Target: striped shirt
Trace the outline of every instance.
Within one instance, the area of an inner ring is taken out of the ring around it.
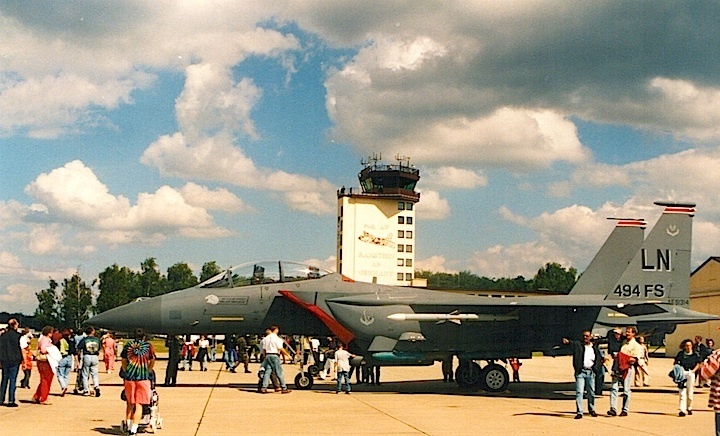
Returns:
[[[710,393],[708,403],[708,407],[712,408],[716,413],[720,413],[720,370],[720,349],[714,351],[703,363],[700,368],[700,375],[702,379],[711,381]]]

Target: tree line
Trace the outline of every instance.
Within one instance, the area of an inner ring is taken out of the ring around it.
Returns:
[[[98,313],[126,304],[140,297],[152,297],[194,286],[223,271],[215,261],[205,262],[198,278],[186,262],[179,262],[167,268],[167,275],[161,272],[155,258],[148,258],[140,264],[140,271],[136,272],[125,266],[114,264],[103,271],[88,285],[77,272],[60,283],[50,278],[48,287],[36,293],[38,304],[34,314],[35,324],[71,327],[77,330],[89,319],[91,314]],[[97,285],[99,293],[93,305],[92,286]]]
[[[140,297],[152,297],[197,285],[222,271],[215,261],[206,262],[202,267],[199,276],[195,276],[188,264],[182,261],[169,267],[165,275],[161,272],[155,258],[148,258],[140,264],[140,271],[136,272],[125,266],[114,264],[103,271],[89,285],[77,272],[60,283],[49,278],[48,287],[36,293],[38,306],[34,314],[35,325],[48,325],[70,327],[79,330],[92,314],[99,313],[126,304]],[[575,283],[577,278],[577,271],[572,267],[567,269],[556,263],[548,263],[529,280],[521,276],[513,278],[491,278],[478,276],[467,271],[456,273],[437,273],[425,270],[415,272],[415,277],[428,279],[428,289],[445,290],[463,290],[525,292],[531,291],[558,294],[567,294]],[[100,291],[93,305],[92,286],[96,285]]]
[[[577,271],[574,267],[566,268],[556,262],[546,263],[543,268],[539,269],[532,279],[527,279],[521,275],[514,278],[490,278],[483,276],[479,276],[468,271],[463,271],[456,273],[437,273],[425,270],[415,272],[415,278],[424,278],[428,280],[428,288],[439,290],[472,290],[518,292],[537,292],[553,294],[567,294],[573,288],[578,276]]]

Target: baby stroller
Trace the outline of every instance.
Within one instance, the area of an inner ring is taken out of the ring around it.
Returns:
[[[138,423],[139,427],[147,429],[150,428],[152,433],[156,433],[157,429],[162,429],[164,422],[163,418],[159,416],[159,396],[156,389],[155,372],[153,371],[151,375],[151,397],[150,404],[142,404],[143,411],[142,414],[142,420]],[[129,431],[125,420],[123,420],[121,425],[122,433],[126,435]],[[121,392],[121,399],[126,402],[127,400],[124,389]]]

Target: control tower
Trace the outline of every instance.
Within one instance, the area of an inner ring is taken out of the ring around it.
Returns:
[[[382,156],[375,155],[360,163],[365,167],[359,174],[360,189],[347,188],[343,187],[337,191],[338,200],[337,239],[337,271],[353,280],[383,284],[406,286],[411,285],[414,278],[415,244],[415,204],[420,200],[420,194],[414,190],[420,177],[419,171],[410,165],[410,159],[403,156],[396,156],[396,164],[385,164],[381,162]]]

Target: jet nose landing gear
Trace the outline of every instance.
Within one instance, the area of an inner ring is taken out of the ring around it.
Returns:
[[[456,379],[459,386],[464,389],[475,390],[484,390],[490,392],[501,392],[507,389],[509,382],[509,375],[506,369],[502,366],[493,362],[488,363],[485,367],[481,368],[479,364],[466,360],[461,360],[459,366],[456,371]]]

